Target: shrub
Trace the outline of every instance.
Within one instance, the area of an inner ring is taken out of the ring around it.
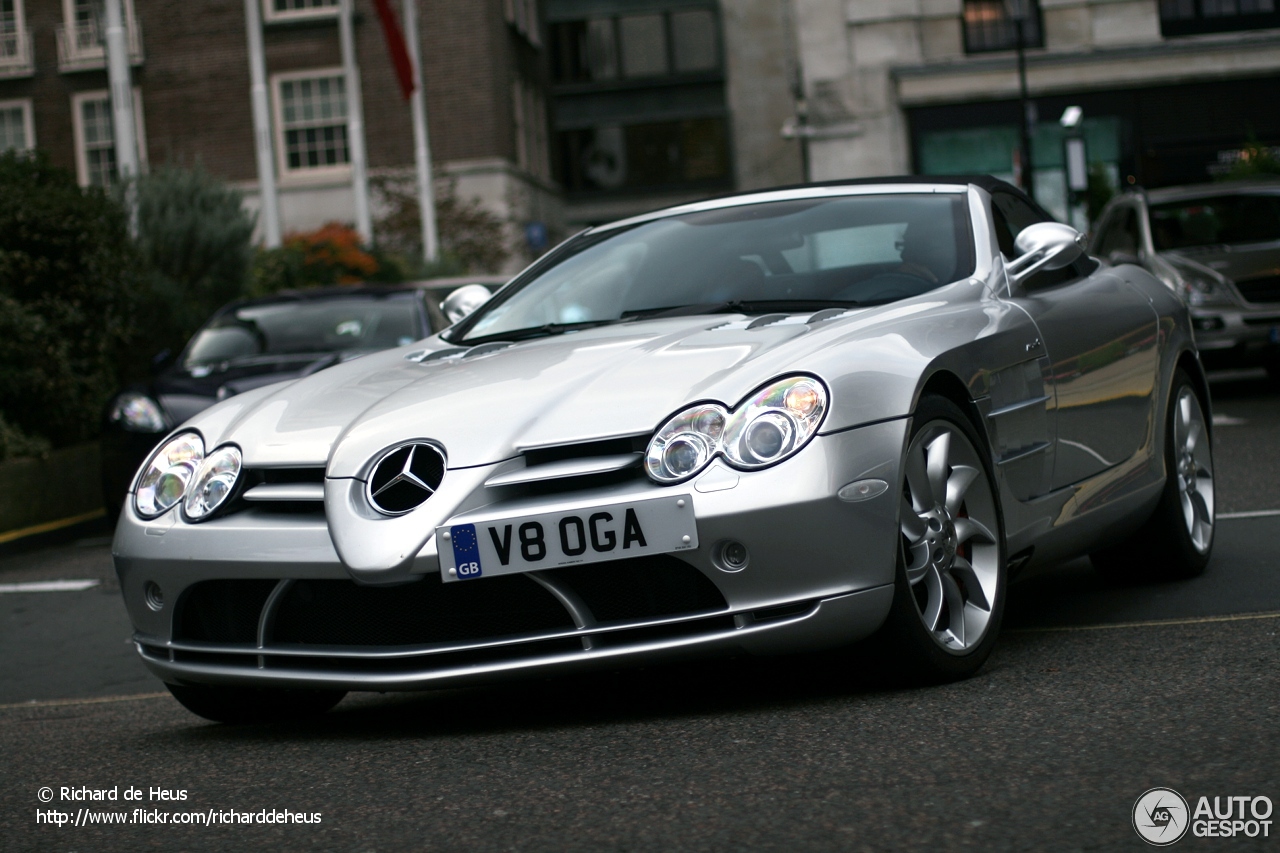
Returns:
[[[57,447],[96,436],[102,407],[120,380],[118,366],[134,333],[139,300],[141,257],[128,235],[123,209],[98,189],[82,190],[68,171],[51,166],[43,154],[30,157],[9,152],[0,156],[0,412],[8,428],[32,438],[44,436]]]
[[[380,262],[376,254],[361,244],[358,233],[351,227],[331,221],[318,230],[286,234],[281,248],[259,251],[254,259],[250,290],[253,295],[264,295],[283,290],[357,283],[365,281],[400,281],[398,265]]]
[[[29,436],[15,426],[9,424],[0,413],[0,462],[17,457],[46,456],[50,449],[50,445],[47,439],[36,436]]]
[[[421,219],[415,181],[383,177],[370,181],[386,213],[374,225],[380,248],[409,259],[415,273],[423,277],[475,273],[498,273],[510,257],[504,221],[483,207],[478,199],[463,201],[457,197],[455,188],[451,183],[446,192],[436,196],[436,214],[441,253],[440,261],[428,267],[422,263]]]
[[[148,330],[149,356],[164,347],[177,350],[218,307],[246,293],[252,252],[251,240],[256,220],[242,209],[242,195],[198,168],[190,170],[167,166],[137,181],[137,243],[150,269],[148,309],[143,319]]]

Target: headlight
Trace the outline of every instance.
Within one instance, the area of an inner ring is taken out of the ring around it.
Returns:
[[[202,463],[188,487],[183,505],[184,516],[191,521],[203,520],[213,514],[233,494],[242,467],[242,455],[240,449],[232,445],[225,445],[212,452]]]
[[[134,498],[134,506],[139,515],[145,519],[155,518],[172,508],[182,499],[193,476],[204,458],[204,445],[201,437],[194,433],[183,433],[166,442],[147,462],[139,479]]]
[[[747,470],[759,469],[782,461],[800,450],[818,429],[827,408],[827,392],[821,382],[810,376],[794,376],[772,382],[754,394],[731,412],[715,402],[695,405],[677,414],[658,430],[647,449],[645,464],[651,478],[661,483],[674,483],[688,478],[700,471],[717,455],[722,456],[734,467]]]
[[[108,416],[110,421],[120,424],[125,431],[155,433],[164,432],[167,426],[166,419],[157,402],[144,394],[136,393],[126,393],[118,396],[114,401]]]

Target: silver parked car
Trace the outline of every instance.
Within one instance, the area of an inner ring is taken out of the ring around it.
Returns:
[[[1100,217],[1090,246],[1093,254],[1116,263],[1140,264],[1178,292],[1190,307],[1199,349],[1207,367],[1265,366],[1275,379],[1280,379],[1280,181],[1206,184],[1127,193],[1112,201]]]
[[[759,192],[681,206],[585,231],[557,248],[444,333],[284,384],[248,391],[206,410],[170,434],[138,473],[113,548],[141,659],[191,711],[214,720],[237,721],[325,711],[348,690],[411,690],[654,660],[682,654],[777,653],[845,645],[873,635],[919,680],[958,679],[976,672],[993,649],[1011,569],[1087,553],[1108,570],[1192,575],[1205,567],[1214,536],[1214,487],[1208,394],[1184,303],[1139,266],[1105,267],[1082,253],[1082,237],[997,179],[890,178]]]

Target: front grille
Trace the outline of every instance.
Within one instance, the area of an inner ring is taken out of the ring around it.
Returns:
[[[256,643],[259,619],[263,606],[278,581],[267,579],[244,579],[240,580],[215,580],[198,582],[187,589],[176,607],[174,639],[224,643]]]
[[[281,602],[271,638],[272,642],[356,646],[395,646],[461,642],[574,629],[572,619],[552,595],[529,578],[514,574],[476,581],[443,584],[438,576],[432,575],[412,584],[394,587],[363,587],[347,580],[301,580],[294,583]]]
[[[721,593],[709,579],[694,567],[670,555],[655,555],[624,560],[576,566],[552,570],[549,574],[573,589],[582,598],[598,622],[633,621],[724,609],[727,605]]]
[[[1280,302],[1280,275],[1271,275],[1236,282],[1238,288],[1246,300],[1256,303],[1271,303]]]

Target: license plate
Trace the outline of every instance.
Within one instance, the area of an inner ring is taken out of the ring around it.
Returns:
[[[442,579],[447,582],[694,549],[699,545],[691,497],[683,494],[573,510],[438,527],[436,531]]]

